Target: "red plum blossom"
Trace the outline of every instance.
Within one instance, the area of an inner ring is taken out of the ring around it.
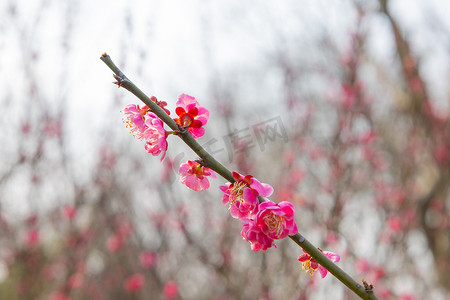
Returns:
[[[207,124],[209,117],[209,111],[205,108],[200,106],[196,99],[191,96],[185,94],[181,94],[178,99],[176,106],[177,106],[175,111],[178,116],[179,117],[173,120],[182,127],[186,128],[192,135],[196,139],[203,136],[205,132],[204,126]]]

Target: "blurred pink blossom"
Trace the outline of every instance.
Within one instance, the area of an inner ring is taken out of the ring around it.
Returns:
[[[44,125],[43,131],[46,136],[51,137],[61,137],[62,133],[62,122],[59,120],[48,120]]]
[[[166,282],[163,289],[163,298],[167,300],[170,300],[176,298],[178,294],[178,284],[174,281],[171,280],[171,281]]]
[[[376,138],[376,134],[373,130],[369,130],[363,133],[359,136],[359,142],[364,145],[367,145],[372,143]]]
[[[100,167],[108,168],[110,169],[114,167],[117,161],[117,158],[115,153],[111,147],[105,145],[100,148],[99,154],[100,156],[99,164]]]
[[[450,148],[449,146],[441,145],[436,146],[436,147],[434,151],[434,155],[435,159],[438,163],[445,163],[449,161],[450,157]]]
[[[417,298],[411,294],[402,294],[399,298],[399,300],[417,300]]]
[[[357,259],[355,263],[355,269],[360,273],[365,273],[369,271],[372,267],[372,266],[369,261],[365,260],[367,259],[359,258],[361,259]]]
[[[402,231],[404,226],[404,220],[402,217],[394,215],[387,218],[387,223],[389,227],[394,233],[398,233]]]
[[[327,234],[325,239],[327,244],[329,245],[333,245],[339,242],[339,236],[335,233],[337,232],[329,231]]]
[[[83,283],[84,279],[84,275],[80,272],[76,272],[70,276],[68,284],[73,289],[81,287]]]
[[[70,300],[69,296],[66,293],[58,291],[59,292],[55,292],[50,295],[49,300]]]
[[[113,235],[108,238],[106,243],[107,249],[111,252],[115,252],[123,245],[122,240],[119,236],[115,235]]]
[[[157,253],[152,252],[148,251],[145,251],[140,254],[139,258],[141,266],[145,268],[149,268],[153,267],[156,263],[157,259]]]
[[[26,134],[30,133],[31,129],[31,126],[29,122],[27,121],[23,123],[21,127],[21,130],[24,135],[28,135]]]
[[[70,220],[72,220],[74,218],[76,211],[74,207],[70,205],[66,205],[62,207],[62,212],[63,216]]]
[[[34,247],[38,245],[40,240],[40,238],[39,231],[36,229],[31,229],[27,234],[27,236],[26,243],[28,247]]]
[[[376,286],[376,291],[377,297],[381,300],[389,300],[393,299],[393,297],[392,292],[384,285],[380,284]]]
[[[418,93],[422,91],[424,87],[424,83],[420,77],[416,76],[414,77],[412,77],[408,82],[410,87],[413,92]]]
[[[116,231],[116,233],[121,239],[126,240],[128,239],[133,232],[134,230],[133,226],[131,222],[124,220],[126,221],[121,221]]]
[[[125,280],[124,286],[126,290],[130,293],[135,293],[141,290],[143,287],[145,283],[145,278],[141,273],[137,273],[129,277]]]
[[[370,283],[375,284],[383,277],[385,276],[385,272],[383,267],[374,265],[372,264],[367,260],[363,258],[359,259],[357,259],[355,263],[355,268],[358,272],[359,273],[363,275],[365,279],[367,279]]]

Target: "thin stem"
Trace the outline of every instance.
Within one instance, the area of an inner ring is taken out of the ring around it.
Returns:
[[[333,275],[362,299],[377,299],[371,288],[364,288],[340,268],[329,259],[316,247],[302,236],[300,233],[289,237],[309,254],[313,258]],[[177,123],[161,108],[139,89],[134,83],[130,81],[112,61],[109,55],[105,53],[99,58],[115,73],[114,78],[118,81],[114,83],[126,89],[136,96],[142,101],[165,123],[173,130],[179,130]],[[203,165],[215,171],[230,182],[234,182],[232,172],[226,168],[210,155],[192,136],[187,130],[177,134],[203,161]],[[264,200],[260,197],[260,202]]]

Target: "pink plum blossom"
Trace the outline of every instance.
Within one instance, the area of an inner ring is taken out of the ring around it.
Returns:
[[[115,252],[119,250],[123,243],[122,239],[118,236],[116,235],[112,235],[107,239],[106,244],[107,247],[110,252]]]
[[[251,243],[251,249],[254,251],[258,251],[262,250],[265,251],[272,246],[276,247],[274,240],[269,237],[262,232],[255,222],[248,220],[248,222],[244,224],[241,234],[243,239]]]
[[[196,139],[204,135],[205,131],[203,127],[207,124],[209,117],[209,111],[205,108],[200,106],[196,99],[191,96],[185,94],[181,94],[178,99],[176,104],[177,106],[175,111],[179,118],[174,119],[176,123],[185,128],[190,132],[195,139]]]
[[[145,149],[154,156],[156,156],[162,153],[161,161],[164,159],[168,146],[166,138],[167,138],[167,133],[163,127],[163,123],[153,112],[148,112],[146,116],[145,123],[146,128],[143,133],[143,137],[147,140],[146,141]]]
[[[146,139],[145,149],[154,156],[157,156],[162,153],[161,161],[164,159],[168,146],[166,138],[168,134],[164,128],[164,124],[158,116],[152,112],[147,105],[140,109],[138,105],[130,104],[124,108],[124,121],[131,130],[135,137],[139,139]],[[153,101],[164,109],[170,114],[164,107],[167,103],[157,101],[156,97],[152,97],[152,101]]]
[[[399,299],[400,300],[415,300],[417,299],[414,295],[410,294],[402,294]]]
[[[298,258],[299,261],[302,262],[302,270],[303,270],[308,273],[312,276],[317,269],[318,269],[320,273],[322,278],[323,278],[327,275],[328,271],[323,267],[313,258],[307,253],[303,250],[304,254],[300,255]],[[337,254],[332,252],[324,251],[323,251],[319,248],[320,251],[333,262],[337,262],[340,260],[340,256]]]
[[[72,289],[78,288],[82,286],[84,280],[84,276],[81,272],[77,272],[73,274],[72,274],[69,279],[68,284]]]
[[[124,220],[122,221],[120,221],[116,230],[116,234],[122,239],[124,240],[128,240],[131,235],[134,231],[133,225],[131,222]]]
[[[273,189],[270,185],[260,182],[251,175],[246,175],[245,177],[239,173],[233,172],[234,183],[227,183],[219,188],[224,192],[222,199],[222,204],[224,205],[229,204],[229,209],[232,217],[242,219],[251,219],[256,214],[259,203],[257,196],[268,197],[273,193]]]
[[[213,178],[216,178],[215,172],[212,170],[203,166],[198,162],[189,160],[188,162],[181,165],[179,169],[179,173],[181,174],[180,182],[184,184],[189,188],[195,191],[205,190],[209,188],[210,185],[207,177],[210,176]]]
[[[283,201],[277,204],[271,201],[267,201],[259,204],[259,210],[256,216],[255,221],[258,228],[266,235],[270,238],[275,239],[282,239],[290,235],[295,235],[298,231],[297,226],[294,219],[295,209],[293,205],[289,202]]]
[[[142,139],[144,132],[146,128],[145,121],[145,114],[150,110],[148,106],[144,106],[140,109],[139,105],[131,104],[127,105],[123,111],[124,115],[125,115],[123,120],[127,124],[127,128],[129,128],[133,134],[137,139]]]
[[[254,219],[255,220],[246,220],[241,233],[243,238],[247,241],[251,243],[251,249],[255,251],[266,250],[274,245],[274,239],[282,239],[290,235],[295,235],[298,231],[294,218],[295,208],[291,203],[284,201],[277,204],[271,201],[267,201],[259,204],[258,211]]]

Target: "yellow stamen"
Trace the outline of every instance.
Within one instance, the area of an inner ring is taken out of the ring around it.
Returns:
[[[198,164],[194,169],[194,173],[198,175],[202,175],[203,173],[203,166],[200,164]]]
[[[229,199],[230,205],[237,202],[242,202],[244,201],[243,196],[244,189],[249,186],[244,182],[242,181],[238,181],[240,182],[235,182],[233,186],[230,190],[230,194]]]
[[[268,227],[271,232],[275,232],[276,234],[276,236],[280,236],[282,233],[284,229],[284,220],[282,216],[276,215],[272,213],[265,218],[265,223]]]
[[[311,260],[307,260],[307,261],[302,262],[302,270],[305,271],[305,272],[310,274],[311,277],[314,273],[316,269],[312,268],[311,265]]]

